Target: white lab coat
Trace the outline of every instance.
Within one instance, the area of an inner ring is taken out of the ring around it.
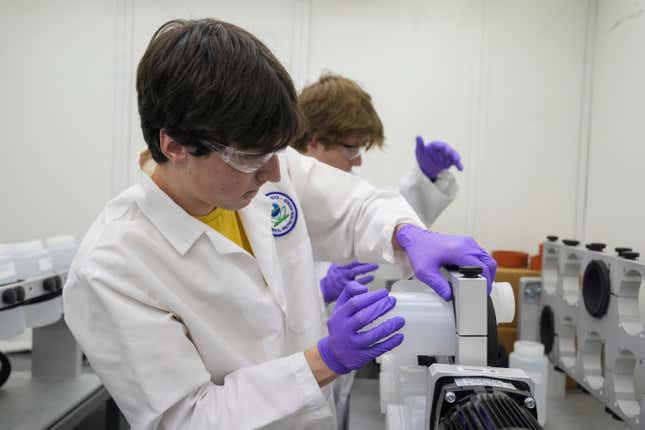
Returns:
[[[425,225],[429,228],[448,205],[455,199],[458,192],[458,185],[454,176],[447,170],[443,170],[437,175],[437,179],[433,182],[429,180],[416,164],[401,180],[397,189],[415,211]],[[400,278],[404,278],[408,272],[404,269],[403,271],[399,270],[391,265],[381,265],[381,267],[375,274],[376,279],[386,279],[398,271],[401,275]],[[315,270],[322,270],[318,268]]]
[[[375,190],[364,181],[288,149],[280,156],[281,182],[266,184],[248,206],[239,212],[255,258],[178,206],[144,174],[138,183],[108,203],[87,234],[72,265],[63,294],[66,321],[96,371],[134,429],[239,429],[262,428],[297,429],[335,429],[333,398],[328,387],[320,390],[302,353],[326,335],[326,313],[313,270],[314,259],[335,260],[403,261],[405,256],[392,250],[391,239],[394,227],[402,222],[422,225],[408,204],[397,193]],[[271,200],[264,194],[277,190],[291,197],[299,214],[292,232],[274,238],[271,227]]]
[[[435,182],[430,181],[423,173],[417,165],[412,170],[407,173],[401,180],[399,184],[399,191],[416,212],[424,223],[428,226],[434,223],[436,219],[445,208],[455,199],[458,192],[458,186],[454,176],[448,170],[444,170],[439,173]]]

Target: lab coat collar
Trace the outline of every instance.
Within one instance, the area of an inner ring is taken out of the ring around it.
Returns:
[[[137,198],[137,202],[142,211],[180,254],[184,256],[203,233],[207,236],[217,251],[222,254],[246,252],[224,236],[188,214],[157,186],[147,174],[141,173],[140,183],[144,192]],[[272,203],[270,198],[262,194],[255,198],[245,207],[238,211],[245,231],[260,269],[268,285],[278,297],[282,297],[280,290],[281,281],[279,277],[270,216]]]
[[[186,253],[203,233],[205,233],[207,226],[191,216],[171,199],[166,193],[162,191],[154,181],[144,172],[139,171],[139,183],[143,192],[136,199],[138,205],[141,210],[151,222],[181,255],[185,255]]]
[[[247,252],[224,236],[193,217],[177,204],[144,172],[140,172],[140,185],[144,192],[138,196],[137,203],[142,211],[178,252],[184,256],[203,233],[207,236],[217,251],[222,254]],[[272,234],[270,220],[271,200],[263,195],[253,199],[247,207],[239,211],[244,228],[257,260],[264,273],[271,272],[274,265],[272,243]]]

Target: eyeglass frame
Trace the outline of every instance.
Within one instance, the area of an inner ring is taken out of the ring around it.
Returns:
[[[273,156],[277,155],[277,151],[267,153],[263,154],[241,151],[232,147],[224,145],[214,141],[209,141],[202,139],[199,142],[208,149],[219,154],[217,155],[229,166],[243,173],[254,173],[266,164]],[[243,166],[232,157],[256,159],[260,161],[251,161],[252,166],[248,167]]]
[[[352,161],[362,155],[363,153],[364,146],[362,145],[359,146],[346,144],[342,142],[338,144],[344,151],[347,156],[348,160]],[[352,155],[352,153],[355,149],[356,153]]]

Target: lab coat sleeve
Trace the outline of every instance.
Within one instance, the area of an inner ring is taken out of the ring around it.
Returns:
[[[248,429],[274,425],[279,428],[281,419],[302,418],[303,422],[314,423],[331,415],[331,411],[302,353],[243,367],[228,374],[221,385],[211,382],[211,376],[179,318],[155,304],[131,285],[123,285],[114,281],[128,279],[126,272],[112,277],[109,273],[79,273],[66,284],[64,293],[65,319],[95,370],[134,429]]]
[[[311,157],[304,156],[292,150],[288,150],[286,156],[287,172],[299,198],[314,252],[315,260],[320,261],[347,262],[355,258],[361,261],[378,261],[405,265],[408,259],[403,252],[395,252],[391,242],[395,227],[400,224],[410,223],[425,228],[423,224],[414,211],[401,195],[393,190],[377,190],[359,177],[321,163]]]
[[[439,173],[435,182],[430,181],[416,165],[412,170],[405,175],[400,182],[399,187],[400,192],[426,225],[433,224],[442,211],[455,199],[458,192],[458,186],[455,178],[448,170],[444,170]]]

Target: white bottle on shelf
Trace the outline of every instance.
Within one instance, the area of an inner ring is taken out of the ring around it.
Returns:
[[[544,353],[544,345],[537,342],[524,340],[514,342],[514,351],[510,354],[509,363],[509,367],[523,369],[534,382],[534,396],[537,405],[538,421],[542,426],[546,423],[547,411],[547,397],[548,365],[548,361]]]

